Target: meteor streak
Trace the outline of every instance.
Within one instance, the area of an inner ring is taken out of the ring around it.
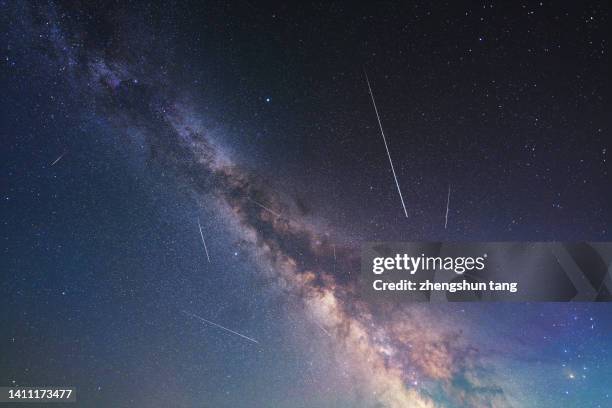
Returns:
[[[377,107],[375,101],[373,93],[367,73],[364,68],[364,72],[370,95],[371,95],[372,102],[376,115],[379,126],[388,158],[389,160],[394,179],[399,195],[401,202],[406,218],[408,218],[408,215],[401,191],[393,164],[390,154],[386,139]]]
[[[204,247],[207,259],[209,263],[211,262],[203,234],[202,228],[201,226],[199,216],[198,219],[198,224],[199,230],[201,237],[202,242]]]
[[[213,322],[203,318],[202,317],[184,310],[182,312],[186,315],[192,317],[201,321],[207,324],[212,325],[235,335],[242,337],[242,338],[254,343],[258,344],[260,343],[256,340],[252,338],[246,336],[230,329]]]
[[[446,208],[445,219],[445,223],[444,227],[445,229],[447,228],[449,209],[450,198],[451,190],[451,186],[449,183],[448,191]]]
[[[50,166],[54,166],[55,164],[61,160],[66,153],[65,151],[64,153],[63,153],[54,161],[50,164]]]
[[[336,264],[337,260],[336,253],[336,247],[337,246],[333,245],[333,255],[334,259],[333,270],[335,276],[336,270]]]
[[[328,331],[321,325],[317,322],[313,320],[316,326],[323,332],[327,335],[331,337],[333,337],[330,333],[329,331]]]
[[[281,218],[282,216],[278,213],[265,206],[257,201],[247,196],[247,199],[255,204],[261,208],[271,213],[277,217]]]

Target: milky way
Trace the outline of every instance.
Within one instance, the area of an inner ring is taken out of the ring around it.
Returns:
[[[348,366],[361,384],[368,401],[377,401],[388,407],[433,406],[426,384],[431,380],[442,387],[449,400],[484,406],[507,402],[502,388],[487,378],[481,380],[476,374],[480,368],[477,350],[464,342],[459,329],[431,320],[435,317],[423,309],[374,310],[367,304],[358,300],[354,278],[335,275],[329,270],[316,265],[332,265],[334,256],[343,271],[352,270],[352,276],[357,276],[358,252],[357,248],[343,247],[334,241],[334,232],[330,229],[323,230],[308,223],[301,217],[296,204],[267,189],[258,180],[224,155],[217,141],[210,139],[195,110],[152,78],[143,80],[141,73],[123,59],[105,57],[92,50],[82,49],[76,54],[66,53],[64,43],[80,40],[78,36],[70,37],[58,30],[54,45],[59,58],[67,61],[78,89],[87,89],[85,96],[92,99],[106,117],[116,125],[118,130],[129,129],[144,136],[155,160],[188,182],[203,203],[215,202],[217,210],[236,226],[236,233],[249,243],[262,273],[271,274],[279,290],[302,299],[306,315],[333,337],[335,351],[348,360]],[[462,392],[455,386],[459,382],[468,384],[470,393]]]
[[[304,213],[290,195],[272,189],[254,172],[232,157],[220,139],[209,128],[199,106],[162,74],[163,68],[140,55],[142,44],[123,37],[104,48],[90,45],[86,36],[78,27],[59,23],[56,11],[52,8],[45,11],[53,35],[46,51],[55,64],[66,70],[76,97],[84,101],[130,143],[143,140],[152,162],[175,175],[187,188],[195,201],[202,207],[211,208],[226,221],[227,233],[245,242],[259,274],[265,277],[275,292],[288,301],[298,299],[298,308],[306,321],[317,325],[331,341],[327,344],[358,386],[364,406],[405,407],[433,407],[437,406],[480,407],[529,406],[532,397],[523,389],[521,380],[508,384],[501,363],[485,355],[495,346],[498,352],[513,353],[512,343],[484,340],[481,332],[474,333],[477,323],[454,306],[435,307],[396,305],[388,303],[368,304],[358,294],[359,242],[324,219]],[[223,262],[212,252],[209,262]],[[448,221],[448,199],[445,216]]]

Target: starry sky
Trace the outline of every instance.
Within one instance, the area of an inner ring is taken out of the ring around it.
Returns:
[[[366,241],[604,241],[612,239],[609,160],[612,126],[609,42],[610,8],[605,2],[438,2],[315,3],[205,2],[2,2],[1,186],[0,385],[76,385],[78,406],[97,407],[608,407],[612,405],[612,307],[603,303],[545,303],[367,304],[358,294],[359,248]],[[368,90],[365,71],[371,84],[407,210],[402,209]],[[452,191],[445,229],[448,189]]]

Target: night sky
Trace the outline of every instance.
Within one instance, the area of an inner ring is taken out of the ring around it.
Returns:
[[[610,6],[605,2],[543,2],[353,3],[165,2],[150,5],[122,2],[2,2],[1,191],[0,386],[76,385],[80,407],[612,407],[612,306],[586,303],[369,305],[360,298],[356,287],[361,243],[368,241],[611,241],[610,154],[612,126],[610,38]],[[406,207],[402,208],[366,83],[367,71]],[[450,187],[448,225],[445,229],[445,211]]]

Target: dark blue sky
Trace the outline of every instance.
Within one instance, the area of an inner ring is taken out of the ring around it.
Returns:
[[[81,406],[282,407],[349,407],[432,402],[441,406],[610,406],[612,315],[607,304],[485,304],[412,306],[401,312],[411,326],[401,327],[391,317],[372,321],[344,286],[360,242],[379,240],[610,240],[611,211],[609,198],[610,92],[608,43],[609,7],[603,4],[441,5],[422,4],[366,6],[317,3],[292,7],[243,3],[69,6],[61,2],[49,5],[3,4],[2,105],[2,252],[0,385],[76,385]],[[363,76],[365,66],[372,82],[410,216],[407,221],[400,206]],[[245,194],[291,216],[286,226],[241,197]],[[257,345],[184,314],[195,313],[258,341]],[[320,240],[343,260],[330,279],[329,256]],[[448,184],[453,191],[448,230],[443,227]],[[208,263],[197,228],[199,216],[212,261]],[[304,277],[313,271],[321,281],[312,286]],[[408,352],[407,338],[418,352]]]

